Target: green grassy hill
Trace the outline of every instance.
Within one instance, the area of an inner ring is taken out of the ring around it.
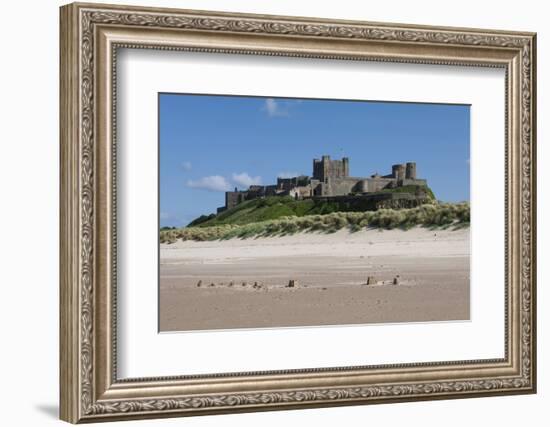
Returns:
[[[324,215],[336,212],[363,211],[373,210],[359,204],[351,207],[347,204],[336,201],[330,201],[314,199],[296,200],[289,196],[273,196],[244,202],[231,209],[218,214],[204,215],[194,220],[187,227],[206,227],[222,225],[240,225],[278,219],[284,217],[301,217],[311,215]],[[383,190],[383,192],[408,192],[413,194],[418,190],[418,186],[406,186],[393,189]],[[421,187],[426,191],[428,199],[435,200],[433,193],[428,187]]]
[[[202,216],[191,222],[188,226],[208,227],[217,225],[234,224],[239,225],[269,220],[277,219],[282,217],[293,216],[301,217],[301,216],[317,214],[326,214],[338,211],[338,204],[326,202],[318,202],[311,199],[303,200],[296,200],[288,196],[274,196],[260,199],[256,199],[244,202],[233,208],[216,215]]]

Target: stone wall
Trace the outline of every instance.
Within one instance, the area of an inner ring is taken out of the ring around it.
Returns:
[[[364,190],[360,192],[376,192],[381,190],[391,185],[396,184],[396,180],[392,178],[375,177],[377,178],[368,178],[363,180],[361,186]]]
[[[329,178],[326,187],[326,192],[322,195],[327,196],[332,196],[347,195],[355,191],[355,188],[360,179],[356,178],[349,177],[345,178]]]
[[[245,192],[235,191],[225,192],[225,205],[226,209],[230,209],[236,206],[243,201],[245,196],[247,193]]]
[[[313,198],[316,203],[333,203],[338,205],[338,211],[371,211],[383,208],[399,209],[406,208],[411,208],[432,202],[426,197],[419,197],[413,194],[407,193],[398,193],[380,192],[382,193],[365,194],[361,195],[349,196],[317,197]]]

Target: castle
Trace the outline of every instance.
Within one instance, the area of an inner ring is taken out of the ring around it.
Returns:
[[[344,197],[349,198],[375,198],[379,199],[392,198],[403,198],[414,201],[426,197],[426,193],[393,195],[391,193],[379,194],[383,190],[406,186],[427,187],[427,180],[416,178],[416,163],[412,162],[393,165],[391,174],[381,176],[377,173],[368,177],[350,177],[349,172],[349,158],[345,157],[340,160],[331,160],[329,155],[325,155],[320,159],[313,159],[313,172],[311,177],[305,175],[289,178],[277,178],[277,184],[264,186],[260,185],[252,185],[246,190],[240,191],[236,189],[225,193],[225,206],[218,208],[218,213],[232,208],[245,201],[268,196],[291,196],[298,200],[309,198],[320,199],[340,198]]]

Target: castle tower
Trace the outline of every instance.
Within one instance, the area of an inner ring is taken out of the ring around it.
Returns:
[[[322,159],[313,159],[313,175],[312,173],[313,178],[318,180],[324,182],[326,177],[327,177],[329,172],[330,156],[322,156]]]
[[[313,161],[313,172],[312,177],[322,182],[327,182],[328,179],[333,178],[342,178],[349,177],[349,158],[345,157],[340,160],[331,160],[330,156],[326,155],[323,155],[320,160],[315,158]]]
[[[401,164],[394,164],[396,165],[392,165],[392,176],[399,181],[402,181],[405,177],[406,170],[405,165]]]
[[[331,163],[330,156],[328,155],[323,155],[322,158],[323,177],[323,181],[325,181],[330,175],[330,169]]]
[[[343,172],[343,177],[349,177],[349,159],[348,157],[344,157],[342,158]]]
[[[414,162],[407,162],[406,165],[406,169],[405,178],[408,179],[416,179],[416,163]]]

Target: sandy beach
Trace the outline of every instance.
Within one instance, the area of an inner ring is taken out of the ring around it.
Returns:
[[[433,230],[417,227],[410,230],[366,230],[354,233],[342,230],[332,234],[303,233],[281,237],[238,239],[205,242],[181,241],[171,244],[160,244],[160,331],[171,331],[348,324],[461,320],[469,320],[470,230]]]

